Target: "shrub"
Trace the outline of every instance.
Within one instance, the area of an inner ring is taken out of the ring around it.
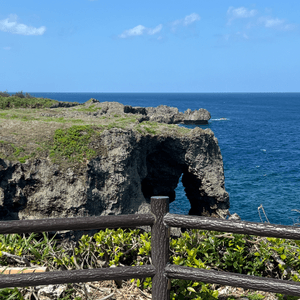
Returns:
[[[16,92],[14,96],[20,98],[25,98],[25,94],[24,96],[23,91],[19,91],[21,92]]]
[[[0,97],[10,97],[10,94],[6,91],[4,92],[0,91]]]
[[[91,126],[75,125],[67,129],[56,129],[54,136],[54,144],[50,152],[50,157],[54,158],[62,157],[70,161],[76,161],[80,162],[85,159],[89,159],[97,153],[94,150],[90,149],[88,145],[90,141],[92,134],[93,136],[94,131]]]

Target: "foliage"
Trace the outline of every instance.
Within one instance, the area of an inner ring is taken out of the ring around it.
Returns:
[[[16,160],[22,163],[25,163],[27,159],[28,159],[34,156],[35,154],[34,152],[29,154],[25,151],[24,147],[19,147],[15,146],[15,144],[0,140],[0,144],[1,144],[6,147],[11,149],[12,154],[4,158],[9,159],[14,161]],[[0,151],[0,156],[2,159],[2,154]]]
[[[90,125],[75,125],[67,129],[56,129],[54,136],[54,143],[50,150],[50,157],[55,158],[53,159],[63,157],[71,161],[82,161],[85,159],[89,159],[97,153],[88,146],[92,135],[96,133]]]
[[[157,122],[144,121],[136,126],[136,130],[140,133],[145,134],[150,134],[154,135],[158,133],[159,131],[159,126]]]
[[[41,98],[37,98],[14,96],[6,97],[5,95],[4,97],[0,95],[0,109],[24,108],[43,108],[50,107],[58,101],[54,100]]]
[[[10,94],[6,91],[2,92],[1,90],[0,93],[0,97],[10,97]]]
[[[17,299],[22,300],[24,299],[20,291],[16,287],[14,288],[4,288],[0,289],[0,300],[15,300]]]
[[[170,263],[196,268],[215,269],[222,271],[240,273],[259,276],[281,277],[285,268],[279,267],[272,257],[272,251],[275,251],[290,268],[299,271],[299,241],[280,239],[263,239],[253,236],[243,236],[239,234],[220,233],[197,230],[185,231],[181,236],[170,240]],[[9,253],[28,258],[32,264],[47,266],[51,269],[57,269],[62,266],[68,269],[109,267],[110,266],[129,266],[150,264],[151,248],[151,233],[145,232],[138,229],[128,230],[119,229],[113,230],[107,229],[100,231],[93,236],[83,235],[74,248],[60,246],[56,246],[55,236],[49,239],[48,234],[43,233],[38,240],[36,234],[32,233],[29,237],[25,238],[17,234],[11,235],[0,235],[0,264],[6,266],[8,262],[5,256],[1,256],[1,250]],[[218,292],[214,290],[210,284],[181,280],[172,280],[171,299],[218,299]],[[133,280],[142,289],[151,289],[152,285],[151,278]],[[255,293],[246,296],[252,300],[262,299],[262,295]],[[274,265],[274,270],[270,273],[267,267],[270,263]],[[278,294],[277,298],[294,300],[294,297],[283,298],[282,294]],[[298,276],[292,276],[290,280],[299,281]],[[0,290],[0,297],[4,294],[4,290]],[[273,247],[267,246],[268,242],[272,243]],[[9,292],[15,293],[16,289]]]
[[[93,104],[88,107],[86,107],[75,109],[76,111],[89,112],[96,112],[102,109],[101,107],[95,107],[95,105]]]
[[[29,93],[25,93],[24,95],[23,91],[19,91],[21,92],[16,92],[14,96],[16,97],[23,98],[33,98]]]

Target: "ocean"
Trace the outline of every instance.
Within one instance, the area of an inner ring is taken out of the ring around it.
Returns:
[[[225,177],[225,185],[230,197],[230,212],[238,214],[242,220],[256,222],[267,221],[260,207],[262,206],[270,223],[288,225],[300,223],[300,99],[300,93],[40,93],[30,92],[31,95],[59,100],[83,103],[91,98],[101,101],[116,101],[126,105],[139,106],[157,106],[162,104],[176,107],[182,112],[189,108],[194,109],[205,108],[210,112],[212,117],[208,124],[199,127],[209,128],[213,131],[218,140],[223,158]],[[176,190],[176,199],[170,206],[171,213],[188,214],[190,207],[189,202],[186,197],[180,181]]]

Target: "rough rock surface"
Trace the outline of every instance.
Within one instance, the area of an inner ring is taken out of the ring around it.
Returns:
[[[34,219],[41,218],[88,216],[100,215],[141,213],[149,211],[150,196],[161,195],[169,196],[171,203],[175,198],[175,189],[182,174],[182,180],[187,197],[191,204],[190,214],[223,217],[227,215],[229,204],[229,198],[224,186],[224,178],[222,157],[217,140],[211,130],[196,128],[185,134],[178,135],[163,133],[154,135],[144,134],[128,129],[113,128],[105,131],[92,143],[94,148],[101,147],[106,150],[102,155],[88,161],[80,171],[70,168],[64,170],[46,158],[29,160],[25,163],[13,162],[0,158],[0,220]]]
[[[201,109],[192,111],[189,109],[183,113],[179,112],[178,108],[174,107],[170,107],[165,105],[161,105],[157,107],[133,107],[129,105],[124,105],[118,102],[101,102],[95,99],[91,99],[83,105],[85,106],[79,105],[78,107],[78,111],[71,111],[65,112],[61,115],[56,115],[56,117],[66,116],[69,117],[79,116],[81,107],[92,108],[95,110],[90,112],[91,115],[96,116],[113,115],[136,114],[141,115],[140,121],[148,121],[170,124],[177,124],[181,123],[190,124],[207,124],[211,117],[210,113],[206,110],[202,108]],[[57,105],[52,108],[60,107],[58,103]],[[42,113],[43,116],[46,116],[45,113]],[[52,116],[48,114],[47,116]]]
[[[178,108],[166,106],[167,105],[161,105],[157,107],[148,107],[147,110],[147,115],[149,116],[149,120],[151,121],[163,123],[172,124],[180,123],[182,120],[183,114],[178,112]]]
[[[191,111],[189,108],[188,110],[184,112],[183,117],[183,122],[186,124],[207,124],[208,121],[211,117],[210,113],[206,110],[202,108],[198,109],[200,110]]]

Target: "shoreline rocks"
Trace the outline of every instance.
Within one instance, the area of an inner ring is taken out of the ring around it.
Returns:
[[[124,105],[120,103],[116,102],[101,102],[95,99],[91,99],[84,105],[88,108],[92,106],[95,110],[97,108],[101,109],[98,113],[99,115],[110,114],[108,115],[117,114],[139,114],[143,116],[142,120],[147,121],[170,124],[195,124],[193,125],[202,124],[207,124],[211,117],[210,113],[206,110],[202,108],[193,111],[189,109],[183,113],[179,112],[178,108],[174,107],[170,107],[165,105],[161,105],[156,107],[133,107],[129,105]]]

